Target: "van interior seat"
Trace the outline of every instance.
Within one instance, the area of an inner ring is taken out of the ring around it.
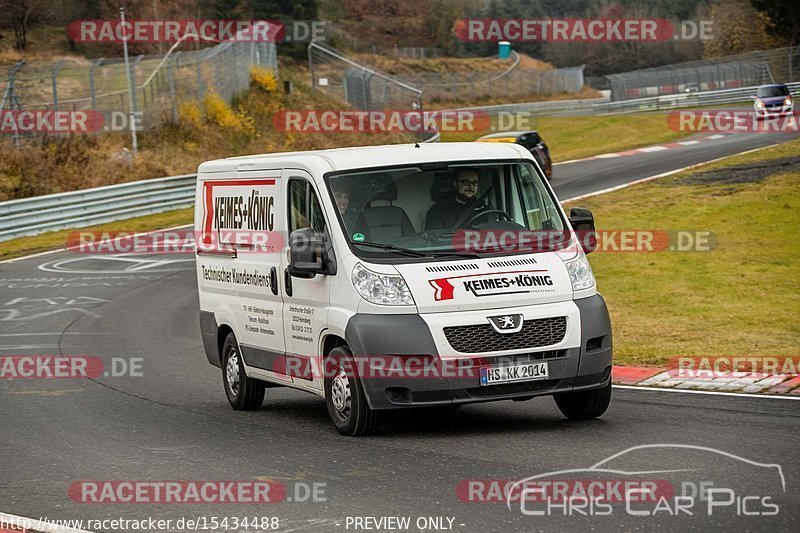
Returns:
[[[392,204],[397,200],[398,194],[395,182],[389,175],[385,174],[375,177],[372,182],[372,194],[369,201],[363,210],[363,216],[369,231],[370,239],[376,242],[383,242],[390,243],[395,239],[415,234],[413,225],[405,210],[401,207]]]

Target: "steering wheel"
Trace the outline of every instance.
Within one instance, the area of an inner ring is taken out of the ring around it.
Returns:
[[[501,215],[506,220],[514,222],[512,216],[506,212],[502,210],[496,209],[489,209],[481,212],[473,216],[463,224],[467,227],[471,227],[474,222],[479,219],[487,215],[492,214],[497,214]]]

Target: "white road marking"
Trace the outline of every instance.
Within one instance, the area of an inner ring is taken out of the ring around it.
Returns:
[[[5,345],[0,345],[0,350],[5,350],[18,349],[22,350],[27,349],[32,349],[55,348],[63,346],[57,343],[49,343],[47,344],[39,344]]]
[[[706,139],[720,139],[725,137],[725,135],[717,134],[707,137],[709,138]]]
[[[606,154],[603,154],[595,156],[595,158],[600,159],[604,159],[620,157],[620,153],[610,153]]]
[[[695,140],[692,140],[688,141],[682,141],[677,143],[677,144],[686,146],[691,145],[698,144],[701,142],[696,140]]]
[[[564,161],[553,163],[553,166],[563,165],[568,164],[590,160],[595,158],[598,156],[590,156],[590,157],[575,159]]]
[[[80,247],[80,245],[74,245],[74,246],[51,250],[4,260],[0,260],[0,264],[11,263],[22,260],[34,258],[48,255],[69,250],[75,249]],[[129,238],[141,235],[147,235],[181,229],[191,227],[193,227],[193,224],[186,224],[184,225],[161,229],[138,233],[136,233],[126,236]],[[120,239],[118,238],[111,240],[118,240]],[[107,241],[99,241],[103,243]]]
[[[613,388],[626,390],[630,390],[654,392],[666,392],[677,393],[698,394],[724,396],[765,399],[800,400],[800,396],[782,395],[754,394],[727,392],[697,390],[656,387],[648,387],[625,385],[618,385],[614,384]]]
[[[51,333],[0,333],[0,337],[11,336],[32,336],[34,335],[47,336],[58,335],[56,336],[67,335],[83,335],[81,336],[90,335],[110,335],[110,333],[88,332],[55,332]]]
[[[669,149],[665,146],[659,145],[655,145],[657,146],[653,146],[641,148],[637,149],[637,151],[647,153],[660,151]]]
[[[101,316],[86,309],[75,307],[69,307],[65,308],[59,309],[44,312],[29,316],[25,316],[19,309],[0,309],[0,313],[4,312],[7,313],[5,317],[0,319],[0,321],[20,321],[31,320],[53,315],[75,311],[91,317],[99,319]]]
[[[144,257],[136,257],[126,254],[122,255],[99,255],[65,258],[38,265],[38,269],[46,272],[67,273],[98,274],[127,274],[135,272],[170,272],[186,269],[170,266],[179,263],[195,262],[195,258],[171,259],[151,259]],[[75,268],[67,266],[84,260],[95,261],[108,261],[126,264],[124,267],[87,269]]]

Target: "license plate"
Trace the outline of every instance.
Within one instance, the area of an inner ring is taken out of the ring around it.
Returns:
[[[504,383],[545,379],[549,377],[547,362],[537,362],[518,365],[481,368],[480,373],[480,385],[483,386]]]

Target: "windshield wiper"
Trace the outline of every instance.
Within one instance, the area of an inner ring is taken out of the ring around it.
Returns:
[[[441,252],[439,253],[422,251],[399,247],[394,245],[369,241],[363,241],[359,242],[351,240],[352,244],[384,249],[384,250],[399,254],[403,254],[415,257],[431,257],[435,258],[450,257],[456,257],[472,259],[480,258],[479,254],[472,252],[459,252],[455,251],[451,252]]]
[[[427,253],[415,250],[400,247],[388,244],[368,241],[359,241],[350,240],[350,244],[360,245],[377,248],[380,248],[393,253],[415,257],[428,257]]]
[[[478,259],[482,257],[474,252],[442,252],[440,253],[436,253],[430,254],[433,258],[452,257],[457,257],[471,259]]]

